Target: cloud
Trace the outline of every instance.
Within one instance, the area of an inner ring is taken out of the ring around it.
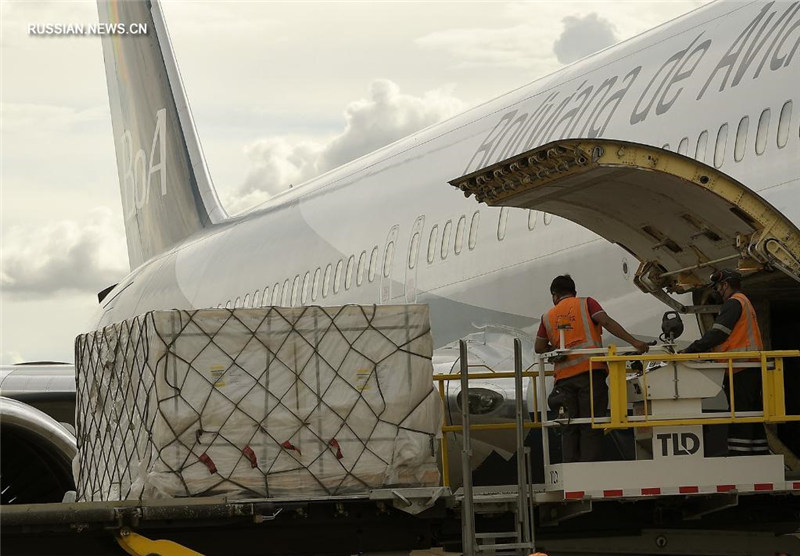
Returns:
[[[308,139],[281,136],[262,139],[244,148],[252,165],[242,185],[226,205],[230,212],[236,213],[263,202],[292,185],[297,185],[319,174],[320,163],[325,145]]]
[[[293,185],[297,185],[322,173],[346,163],[435,123],[461,112],[467,106],[447,89],[439,89],[417,96],[402,93],[394,82],[382,79],[371,82],[368,97],[349,103],[344,112],[345,126],[340,133],[325,140],[281,136],[263,139],[245,147],[252,166],[243,184],[226,204],[231,212],[238,212],[261,202]]]
[[[343,132],[327,144],[321,158],[321,169],[324,171],[338,166],[460,112],[465,108],[464,103],[445,90],[441,89],[425,93],[421,98],[401,93],[399,87],[390,80],[375,80],[370,87],[370,98],[356,101],[350,104],[345,111],[346,126]]]
[[[39,228],[16,226],[4,234],[0,282],[4,293],[29,298],[49,297],[63,291],[77,291],[95,293],[116,282],[128,272],[125,241],[115,217],[109,209],[98,208],[90,211],[85,222],[65,220],[49,224]]]
[[[573,62],[607,47],[617,43],[619,39],[615,36],[615,29],[612,23],[599,17],[596,13],[590,13],[584,16],[568,16],[563,19],[564,29],[562,33],[553,45],[553,50],[559,62],[566,64]]]

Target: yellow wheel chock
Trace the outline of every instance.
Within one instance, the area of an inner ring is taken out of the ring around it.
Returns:
[[[118,543],[129,555],[134,556],[203,556],[202,554],[172,541],[166,540],[152,540],[136,533],[127,528],[122,528],[115,536]]]

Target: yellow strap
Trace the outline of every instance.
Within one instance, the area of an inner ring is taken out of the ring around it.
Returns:
[[[127,529],[123,529],[114,536],[118,543],[126,552],[132,556],[145,556],[154,554],[160,556],[203,556],[202,554],[169,540],[152,540]]]

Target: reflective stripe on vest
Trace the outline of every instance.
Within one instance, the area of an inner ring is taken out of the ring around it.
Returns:
[[[566,326],[565,331],[565,347],[569,349],[581,349],[602,347],[602,328],[593,322],[590,317],[586,298],[569,297],[560,300],[557,305],[548,311],[542,318],[548,337],[549,343],[553,346],[560,347],[560,341],[559,324]],[[569,355],[564,361],[554,363],[556,381],[589,371],[590,365],[589,360],[592,355],[584,354]],[[596,364],[591,368],[605,370],[606,366],[602,364]]]
[[[749,300],[744,294],[737,292],[730,297],[739,302],[742,310],[740,316],[726,340],[715,349],[719,352],[746,351],[759,351],[763,350],[763,344],[760,331],[757,320],[756,314]],[[757,361],[755,358],[747,361]],[[734,369],[735,372],[744,369]]]

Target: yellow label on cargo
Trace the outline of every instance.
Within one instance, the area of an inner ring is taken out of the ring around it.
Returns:
[[[220,365],[221,366],[214,366],[209,369],[210,378],[213,386],[217,388],[223,387],[226,385],[225,380],[225,367]]]
[[[371,388],[368,384],[369,379],[372,373],[372,369],[360,369],[356,371],[356,383],[355,387],[361,392],[369,390]]]

